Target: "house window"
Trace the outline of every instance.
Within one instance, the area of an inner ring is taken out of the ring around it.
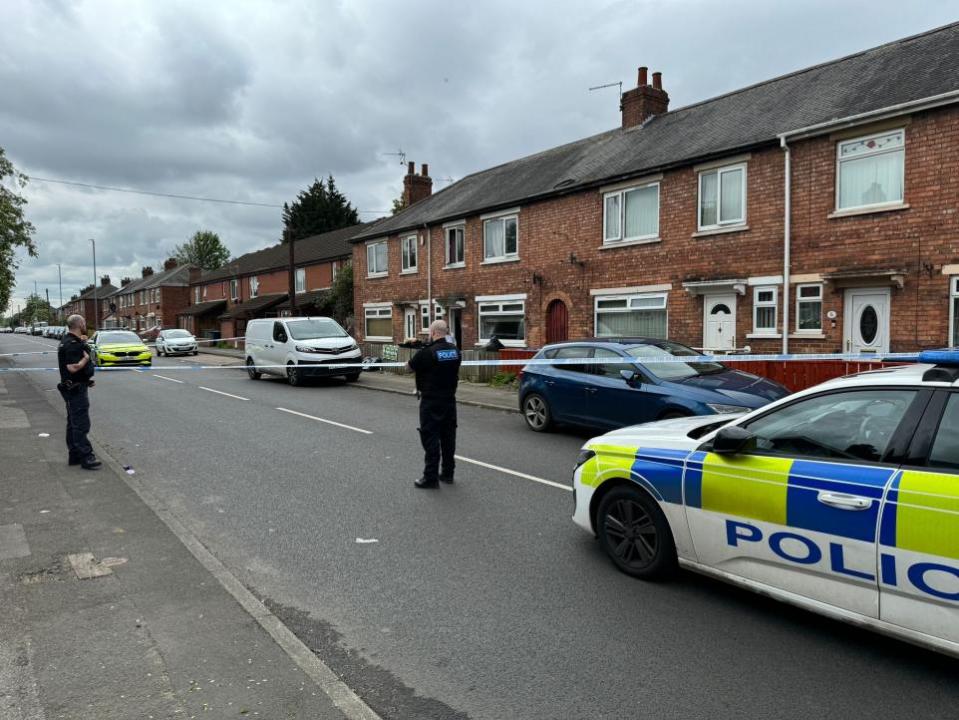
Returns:
[[[207,286],[204,286],[202,292],[203,299],[204,298],[206,298],[208,294],[207,289],[208,291]]]
[[[402,272],[412,273],[417,271],[417,247],[418,237],[415,235],[406,237],[401,240],[401,246],[402,264],[401,268]]]
[[[305,268],[298,268],[295,272],[295,293],[302,293],[306,291],[306,272]]]
[[[811,332],[818,333],[822,331],[822,285],[817,284],[797,285],[796,313],[797,317],[797,332]]]
[[[595,297],[595,333],[597,337],[642,337],[667,338],[667,295],[662,293],[633,295]]]
[[[525,346],[526,342],[525,327],[525,300],[517,301],[493,302],[478,302],[479,330],[479,343],[486,343],[495,335],[505,346]]]
[[[753,314],[753,333],[758,334],[775,334],[777,329],[777,300],[778,290],[774,287],[755,287],[754,291]]]
[[[604,243],[610,243],[656,239],[659,234],[659,182],[646,186],[618,191],[605,195],[604,236]]]
[[[257,297],[258,293],[259,285],[258,276],[251,276],[249,279],[249,283],[250,297],[253,298]]]
[[[335,281],[338,273],[339,265],[336,261],[331,263],[331,283]]]
[[[518,257],[518,216],[509,216],[491,219],[484,221],[484,261],[491,262],[502,261]]]
[[[904,130],[898,130],[839,143],[837,150],[837,209],[841,210],[887,204],[903,203],[904,194]]]
[[[386,240],[367,244],[367,262],[368,268],[367,272],[368,276],[385,276],[388,272],[388,253],[387,244]]]
[[[462,226],[446,228],[445,233],[446,239],[445,243],[446,253],[446,267],[461,267],[465,265],[465,228]]]
[[[950,347],[955,347],[959,341],[959,277],[950,277],[950,328],[949,343]]]
[[[230,296],[233,301],[237,301],[239,297],[238,288],[238,279],[230,279]]]
[[[710,170],[699,174],[699,216],[698,225],[700,230],[713,229],[730,225],[743,224],[745,220],[746,196],[746,164],[741,164]]]
[[[365,338],[368,340],[381,340],[392,341],[392,306],[386,306],[384,307],[375,307],[365,308]]]
[[[200,302],[200,295],[201,291],[199,286],[198,288],[198,286],[194,288],[194,304],[199,304]]]
[[[420,331],[422,333],[427,333],[429,329],[430,323],[429,305],[423,303],[420,307],[421,322]]]
[[[156,288],[155,290],[154,288],[154,303],[158,303],[160,302],[161,296],[160,288]]]

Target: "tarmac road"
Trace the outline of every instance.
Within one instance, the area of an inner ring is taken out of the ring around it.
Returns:
[[[207,546],[377,712],[388,718],[498,718],[955,717],[959,696],[955,661],[687,573],[664,585],[638,582],[616,572],[590,537],[571,524],[570,470],[584,436],[529,433],[519,415],[460,406],[458,454],[495,468],[459,461],[456,485],[427,493],[411,486],[421,467],[415,400],[399,395],[357,390],[335,380],[295,389],[278,380],[251,381],[239,370],[181,370],[195,359],[162,359],[150,371],[101,373],[92,394],[94,438],[123,464],[131,466]],[[41,349],[53,341],[0,335],[0,353]],[[51,356],[18,357],[19,367],[55,365]],[[56,385],[55,373],[31,373],[31,380],[46,390]]]

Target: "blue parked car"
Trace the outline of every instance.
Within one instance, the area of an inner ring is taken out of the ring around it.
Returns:
[[[609,429],[675,417],[746,412],[789,394],[784,386],[756,375],[726,367],[722,363],[696,360],[701,355],[689,347],[672,341],[650,338],[602,338],[553,344],[543,348],[533,359],[584,360],[583,364],[527,364],[521,375],[519,397],[520,407],[529,428],[540,433],[559,423]],[[677,362],[656,361],[676,357],[690,357],[689,361]]]

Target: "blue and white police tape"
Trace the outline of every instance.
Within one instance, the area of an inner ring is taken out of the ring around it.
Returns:
[[[51,349],[53,350],[0,353],[0,357],[11,357],[35,355],[57,354],[57,349]],[[233,338],[215,339],[196,339],[195,342],[200,343],[212,343],[227,342],[245,340],[245,337],[231,337]],[[143,342],[142,344],[147,347],[156,347],[157,342]],[[36,343],[41,341],[32,341]]]
[[[959,350],[939,350],[916,353],[887,353],[879,355],[873,353],[716,355],[619,357],[606,359],[584,358],[528,358],[463,360],[461,365],[465,367],[499,367],[629,365],[635,364],[647,366],[678,363],[683,364],[774,361],[779,362],[814,361],[835,361],[873,363],[889,361],[898,362],[946,363],[959,365]],[[300,367],[305,370],[342,370],[351,369],[370,370],[407,367],[405,361],[354,361],[303,363]],[[247,364],[203,365],[158,365],[163,371],[238,370],[249,370]],[[153,366],[119,366],[97,367],[97,372],[118,371],[146,372],[153,370]],[[0,372],[32,372],[57,371],[59,368],[31,368],[8,367],[0,368]],[[266,369],[287,369],[291,364],[257,364],[254,369],[258,371]]]

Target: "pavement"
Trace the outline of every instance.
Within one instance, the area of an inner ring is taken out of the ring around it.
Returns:
[[[338,720],[344,717],[316,681],[290,655],[239,602],[144,502],[115,463],[109,460],[99,472],[66,466],[63,411],[57,412],[58,394],[40,391],[21,375],[0,375],[0,607],[0,720],[51,718],[317,718]]]
[[[398,393],[360,392],[338,378],[293,388],[280,379],[251,380],[241,369],[203,369],[191,358],[160,358],[149,371],[100,373],[92,399],[93,433],[105,452],[136,471],[154,513],[173,515],[208,552],[357,697],[384,720],[471,718],[475,720],[593,720],[609,718],[826,718],[954,718],[959,701],[956,661],[690,573],[660,583],[638,582],[615,570],[594,539],[571,524],[570,468],[588,432],[532,433],[516,413],[459,406],[456,483],[429,492],[411,485],[422,466],[415,399]],[[128,564],[112,568],[117,577],[144,562],[129,548],[115,548],[105,539],[87,549],[97,557],[127,556]],[[52,373],[25,373],[40,392],[53,389]],[[0,353],[27,349],[25,340],[0,336]],[[46,355],[15,358],[24,370],[48,365]],[[171,674],[184,662],[192,673],[187,654],[171,656]],[[181,603],[191,604],[192,587],[178,586]],[[10,624],[0,630],[0,638],[19,631]]]
[[[485,384],[460,382],[457,393],[457,400],[459,404],[510,412],[519,413],[517,389],[513,387],[496,387]],[[415,396],[415,384],[413,375],[373,371],[363,373],[359,382],[350,386],[357,389],[380,391]],[[228,358],[232,361],[244,359],[244,351],[218,348],[203,349],[194,359],[203,363],[218,362],[218,358]]]

